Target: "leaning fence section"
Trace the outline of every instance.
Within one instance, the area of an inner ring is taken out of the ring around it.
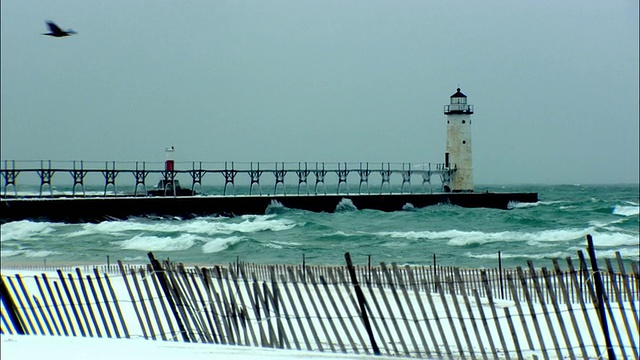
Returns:
[[[195,342],[341,353],[376,354],[422,358],[591,358],[615,355],[626,358],[638,358],[638,282],[640,278],[637,262],[626,270],[619,254],[601,270],[591,262],[591,256],[578,251],[578,259],[554,260],[551,267],[535,269],[531,262],[499,276],[491,271],[416,267],[382,263],[375,267],[354,267],[346,253],[346,267],[299,266],[263,266],[240,263],[209,267],[186,267],[181,264],[157,260],[149,253],[150,263],[143,267],[127,267],[118,261],[117,272],[103,272],[96,268],[87,273],[78,268],[71,272],[1,275],[2,310],[0,329],[2,333],[54,336],[112,337],[119,338],[140,337],[151,340]]]

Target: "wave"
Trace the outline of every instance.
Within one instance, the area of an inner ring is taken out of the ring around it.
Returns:
[[[28,240],[34,237],[49,234],[55,231],[57,224],[46,222],[35,222],[27,220],[19,221],[5,223],[0,226],[0,241],[23,240]]]
[[[532,203],[525,203],[513,201],[508,203],[508,209],[524,208],[537,207],[541,205],[545,206],[548,205],[553,205],[561,203],[565,203],[569,201],[540,201]]]
[[[191,234],[184,234],[176,238],[168,237],[163,237],[148,235],[138,235],[128,240],[120,242],[120,246],[122,249],[147,251],[177,251],[186,250],[194,246],[198,240],[203,240],[199,237]]]
[[[351,199],[346,198],[342,198],[336,207],[335,212],[356,211],[358,210],[356,206],[353,203]]]
[[[633,206],[634,205],[628,206],[616,205],[613,210],[611,214],[622,216],[634,216],[639,215],[640,211],[640,206],[637,205]]]
[[[83,224],[80,230],[71,232],[65,235],[67,237],[79,237],[98,234],[103,235],[122,236],[128,233],[134,232],[155,233],[163,233],[167,234],[176,233],[187,233],[205,235],[209,235],[230,234],[235,232],[248,233],[266,231],[279,231],[288,230],[295,227],[296,223],[287,219],[273,219],[274,215],[247,215],[235,218],[223,218],[219,217],[199,218],[179,221],[167,220],[142,221],[138,219],[123,221],[107,221],[96,224]]]
[[[52,255],[59,254],[59,252],[46,250],[3,250],[0,254],[0,258],[8,258],[16,256],[23,256],[27,258],[45,258]]]
[[[202,252],[206,254],[215,253],[223,251],[229,248],[229,247],[246,239],[244,237],[236,236],[225,238],[217,238],[209,240],[202,246]]]
[[[546,259],[563,258],[574,255],[574,254],[567,252],[536,253],[534,254],[512,254],[501,252],[500,257],[503,259],[517,259],[521,258],[532,259]],[[498,253],[482,254],[467,252],[463,254],[466,257],[478,259],[498,259]]]
[[[592,227],[579,229],[544,230],[535,232],[520,232],[514,231],[492,232],[454,230],[436,231],[379,232],[373,234],[379,236],[393,238],[399,238],[416,241],[421,240],[448,240],[447,244],[453,246],[458,246],[462,247],[472,245],[479,245],[491,243],[503,242],[507,243],[514,242],[524,242],[531,246],[543,246],[547,243],[553,243],[577,240],[583,238],[588,234],[592,235],[594,239],[594,244],[607,247],[612,246],[620,246],[633,245],[638,243],[638,239],[637,234],[628,234],[619,232],[611,233],[599,233]]]

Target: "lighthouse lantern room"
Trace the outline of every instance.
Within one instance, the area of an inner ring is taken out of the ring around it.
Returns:
[[[444,111],[447,121],[447,131],[445,161],[445,167],[452,170],[449,182],[444,184],[444,191],[463,192],[473,192],[473,177],[471,131],[471,116],[474,112],[473,106],[467,103],[467,98],[458,87],[456,91],[450,98],[450,104],[444,106]]]

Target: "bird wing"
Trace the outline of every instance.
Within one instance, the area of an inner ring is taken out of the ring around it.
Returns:
[[[49,28],[52,33],[63,33],[63,30],[53,22],[52,21],[48,21],[46,22]]]

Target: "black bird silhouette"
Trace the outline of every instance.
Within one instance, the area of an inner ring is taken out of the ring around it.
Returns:
[[[74,30],[69,29],[67,30],[63,30],[57,25],[52,21],[48,20],[50,21],[46,21],[46,23],[49,28],[50,32],[48,33],[43,33],[43,35],[46,35],[54,37],[63,37],[72,35],[77,34]]]

